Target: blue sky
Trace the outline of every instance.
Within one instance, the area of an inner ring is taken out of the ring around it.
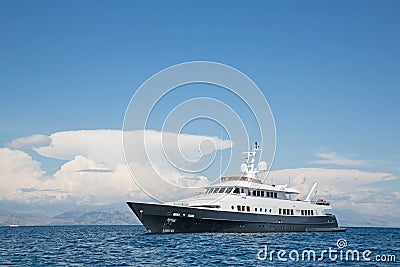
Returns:
[[[364,169],[400,175],[399,105],[400,95],[400,3],[395,1],[203,1],[196,3],[192,1],[148,1],[144,2],[124,1],[2,1],[0,3],[0,83],[1,93],[0,118],[0,148],[17,138],[38,134],[49,135],[56,132],[86,129],[121,129],[125,110],[133,93],[148,77],[169,66],[187,61],[204,60],[220,62],[234,67],[244,72],[262,89],[273,111],[277,130],[277,152],[274,164],[275,169],[310,167],[315,166],[316,153],[327,151],[355,159],[373,161],[374,165]]]
[[[315,150],[325,146],[344,153],[355,153],[365,158],[399,159],[398,120],[400,41],[398,27],[400,20],[398,16],[399,6],[398,1],[300,1],[257,1],[250,4],[237,2],[167,3],[157,2],[141,3],[119,1],[116,5],[106,1],[2,1],[1,16],[0,71],[3,103],[0,107],[0,142],[4,144],[17,137],[38,133],[48,134],[60,130],[107,128],[117,129],[121,127],[124,111],[133,92],[150,75],[170,65],[193,60],[209,60],[225,63],[243,71],[258,84],[265,94],[272,108],[277,123],[278,143],[277,166],[302,165]]]

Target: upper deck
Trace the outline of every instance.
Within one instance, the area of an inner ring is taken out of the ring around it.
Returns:
[[[240,191],[250,192],[255,190],[259,190],[269,192],[281,192],[287,194],[299,194],[300,192],[286,184],[275,185],[273,184],[263,184],[260,180],[252,178],[236,176],[230,177],[222,177],[221,182],[207,187],[205,193],[210,193],[211,189],[220,188],[239,188]],[[245,189],[247,190],[240,190]]]

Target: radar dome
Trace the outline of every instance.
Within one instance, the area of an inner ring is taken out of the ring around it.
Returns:
[[[264,161],[260,161],[258,165],[258,170],[261,171],[267,171],[267,162]]]

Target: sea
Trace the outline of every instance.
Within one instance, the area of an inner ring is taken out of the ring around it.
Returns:
[[[147,234],[143,226],[135,225],[131,226],[60,226],[0,227],[0,266],[324,266],[328,265],[351,266],[400,266],[400,228],[361,228],[351,227],[345,232],[329,233],[213,233],[169,234]]]

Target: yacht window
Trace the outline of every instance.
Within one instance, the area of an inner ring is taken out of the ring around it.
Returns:
[[[269,197],[270,197],[270,192],[266,192],[266,196]]]
[[[245,211],[246,210],[245,206],[242,206],[242,211]]]
[[[258,191],[256,191],[257,193],[258,198],[260,195],[260,191],[256,190]]]
[[[294,212],[292,208],[291,211],[291,215],[294,215]]]
[[[261,197],[264,197],[264,191],[261,191]]]
[[[282,214],[282,210],[283,209],[279,208],[279,214]]]
[[[274,198],[277,198],[277,194],[278,193],[274,192]]]
[[[304,215],[304,211],[302,209],[301,211],[301,215],[303,216]]]
[[[314,215],[314,211],[312,209],[311,211],[311,215]]]
[[[250,206],[247,206],[247,211],[250,212]]]
[[[254,196],[256,196],[256,191],[253,191],[252,194]]]
[[[224,192],[226,188],[223,187],[219,189],[221,190],[218,191],[218,193],[223,193]]]
[[[238,194],[239,194],[239,188],[235,188],[233,192],[233,193]]]
[[[217,193],[219,189],[220,188],[214,188],[213,192],[211,193]]]
[[[240,211],[241,211],[241,206],[239,205],[237,205],[237,210]]]
[[[286,209],[283,209],[283,215],[286,215]]]
[[[244,193],[244,189],[242,187],[241,189],[241,193]]]
[[[231,192],[233,188],[230,187],[229,189],[228,187],[225,193],[230,193]]]
[[[257,211],[257,208],[255,208],[255,211]]]
[[[208,194],[210,189],[206,189],[204,194]]]

